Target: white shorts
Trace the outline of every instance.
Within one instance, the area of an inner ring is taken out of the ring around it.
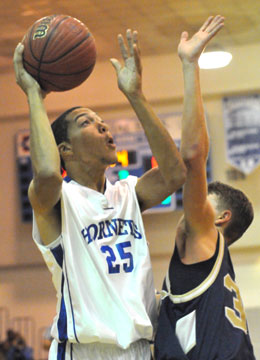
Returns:
[[[54,339],[52,342],[49,352],[48,360],[151,360],[151,353],[149,341],[142,339],[131,344],[127,349],[123,349],[115,345],[110,344],[98,343],[82,344],[65,342],[60,344]]]

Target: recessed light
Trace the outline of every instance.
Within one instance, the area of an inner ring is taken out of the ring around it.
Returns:
[[[208,51],[210,52],[206,52],[202,53],[199,59],[199,67],[202,69],[212,69],[224,67],[228,65],[232,59],[232,54],[228,52],[224,51]]]

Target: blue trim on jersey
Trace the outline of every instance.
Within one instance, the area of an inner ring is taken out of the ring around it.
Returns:
[[[60,341],[65,341],[68,339],[67,328],[67,315],[65,303],[64,298],[64,275],[62,272],[62,277],[61,290],[62,294],[61,299],[60,309],[59,318],[57,324],[58,332]]]
[[[67,182],[68,183],[72,180],[69,176],[65,176],[63,180]]]
[[[64,295],[63,291],[64,287],[64,282],[65,278],[63,273],[62,275],[62,294],[60,311],[58,323],[57,323],[60,341],[63,341],[68,339],[67,330],[67,315],[65,303],[64,299]],[[65,265],[65,269],[66,277],[67,284],[72,316],[74,335],[77,342],[79,343],[79,342],[76,331],[75,321],[73,308],[72,303],[70,288],[68,278],[66,264],[64,261]],[[58,264],[62,267],[64,255],[64,251],[61,245],[60,245],[52,251],[55,258]],[[63,180],[68,183],[72,180],[69,176],[65,176]],[[72,346],[71,348],[71,360],[72,358]]]
[[[63,260],[63,250],[61,244],[58,245],[58,246],[52,249],[51,250],[52,254],[54,255],[55,259],[60,267],[62,268]]]
[[[70,288],[68,278],[67,270],[66,265],[66,261],[65,263],[65,270],[67,283],[69,298],[70,302],[71,310],[73,325],[74,335],[77,342],[80,343],[77,336],[76,332],[75,321],[73,308],[72,303]]]
[[[58,343],[57,356],[57,360],[65,360],[66,350],[66,344],[67,342],[65,341],[61,343]]]

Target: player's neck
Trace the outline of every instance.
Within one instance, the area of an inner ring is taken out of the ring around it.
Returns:
[[[83,169],[82,167],[78,168],[68,169],[67,172],[68,176],[79,184],[87,187],[102,193],[104,192],[105,182],[105,167],[91,167],[85,166]]]

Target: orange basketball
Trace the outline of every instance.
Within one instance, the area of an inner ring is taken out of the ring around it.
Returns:
[[[95,65],[96,59],[96,51],[95,40],[87,27],[82,22],[75,18],[64,15],[51,15],[38,20],[28,30],[23,40],[24,48],[23,59],[24,67],[37,81],[43,90],[48,91],[65,91],[76,87],[86,80],[91,73]]]

